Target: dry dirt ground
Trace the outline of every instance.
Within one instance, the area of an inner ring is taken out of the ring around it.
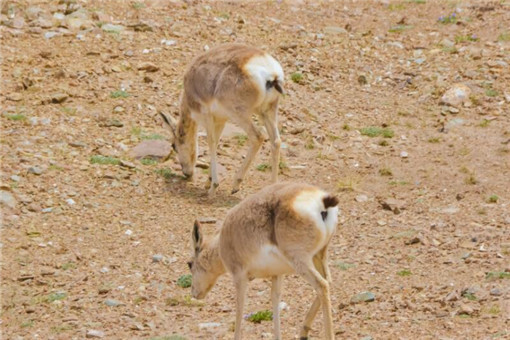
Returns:
[[[203,302],[189,300],[189,289],[177,286],[178,277],[187,273],[191,226],[195,218],[222,219],[230,207],[269,182],[269,145],[264,145],[238,194],[230,195],[233,175],[246,151],[245,135],[230,127],[220,142],[221,182],[216,200],[204,197],[207,169],[199,169],[194,182],[183,181],[174,153],[166,162],[130,160],[128,152],[144,139],[170,139],[156,113],[160,110],[177,115],[178,98],[186,65],[198,52],[224,42],[245,42],[266,49],[280,61],[286,73],[285,96],[280,107],[280,128],[283,142],[281,180],[307,181],[339,195],[341,210],[340,224],[330,249],[334,326],[338,339],[491,339],[510,337],[510,68],[510,1],[433,1],[429,0],[313,2],[271,1],[262,2],[150,1],[33,1],[2,1],[1,32],[1,111],[2,297],[1,326],[3,339],[77,339],[99,337],[114,339],[232,339],[235,295],[230,277],[224,276]],[[282,325],[284,339],[294,339],[313,296],[310,286],[294,275],[284,281]],[[270,288],[265,279],[251,282],[245,314],[270,309]],[[271,322],[257,324],[244,322],[246,339],[271,338]],[[442,96],[457,83],[466,84],[468,93],[460,104],[442,105]],[[375,301],[354,303],[350,299],[362,292],[374,293]],[[322,336],[322,318],[319,313],[312,332],[313,339]],[[203,134],[199,137],[202,161],[208,162]],[[208,223],[205,230],[212,232],[216,226]],[[125,161],[124,165],[99,163]]]

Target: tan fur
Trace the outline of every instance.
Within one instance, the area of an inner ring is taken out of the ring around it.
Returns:
[[[248,136],[249,148],[247,156],[236,175],[232,193],[238,191],[245,174],[253,160],[263,140],[263,135],[252,119],[253,114],[259,115],[269,135],[272,149],[272,182],[276,182],[278,173],[279,161],[280,138],[277,126],[277,114],[279,95],[274,88],[265,89],[261,90],[256,80],[250,73],[246,66],[255,58],[268,56],[265,52],[253,47],[237,44],[227,44],[216,47],[194,59],[184,77],[184,89],[181,97],[180,116],[177,126],[172,126],[170,118],[164,118],[171,126],[171,130],[174,137],[174,146],[177,151],[184,175],[192,177],[197,157],[197,124],[205,125],[211,160],[210,175],[208,183],[210,196],[214,195],[216,188],[219,184],[217,175],[216,154],[218,142],[226,122],[231,121],[245,130]],[[276,73],[268,76],[280,86],[284,79],[277,79]]]
[[[328,199],[333,196],[328,196],[319,189],[310,185],[297,183],[278,183],[269,186],[250,196],[229,211],[220,232],[211,238],[215,241],[205,240],[198,227],[193,238],[196,245],[191,268],[193,276],[192,288],[194,297],[203,298],[211,288],[218,276],[228,270],[233,276],[237,294],[236,323],[235,339],[241,339],[241,324],[246,287],[248,281],[254,278],[252,271],[254,258],[265,247],[275,247],[288,262],[292,269],[312,285],[317,292],[317,296],[306,317],[300,334],[300,338],[306,338],[319,307],[322,305],[324,317],[325,339],[334,339],[332,326],[331,305],[329,295],[329,283],[330,275],[327,266],[327,247],[332,235],[328,239],[325,246],[316,251],[321,235],[314,221],[293,208],[296,196],[307,197],[304,193],[319,193]],[[280,338],[279,314],[278,305],[280,298],[281,276],[286,273],[270,274],[273,283],[272,292],[275,337]],[[271,268],[267,268],[267,273],[271,272]],[[259,273],[258,277],[264,276]],[[209,273],[207,268],[211,268]]]

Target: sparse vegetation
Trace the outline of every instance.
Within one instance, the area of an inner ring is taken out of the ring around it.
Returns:
[[[411,276],[412,274],[412,272],[408,269],[404,269],[397,272],[398,277],[399,276],[404,277]]]
[[[510,272],[504,271],[496,271],[492,272],[488,272],[486,275],[486,278],[489,279],[510,279]]]
[[[491,88],[487,88],[485,92],[486,96],[491,97],[495,97],[499,95],[498,91]]]
[[[443,16],[439,17],[438,22],[442,23],[443,24],[455,24],[458,22],[458,18],[457,13],[454,12],[448,16]]]
[[[491,203],[497,203],[499,199],[500,198],[496,195],[491,195],[490,197],[489,195],[488,202]]]
[[[379,174],[382,176],[392,176],[393,174],[392,175],[392,170],[388,168],[382,168],[380,169],[379,170]]]
[[[356,265],[351,263],[343,262],[339,261],[335,263],[335,266],[339,269],[345,271],[352,268],[356,267]]]
[[[433,138],[429,138],[428,141],[430,143],[440,143],[440,138],[436,137],[431,137]]]
[[[11,114],[13,115],[9,115],[5,116],[10,120],[17,121],[23,121],[27,119],[27,117],[25,115],[21,114]]]
[[[394,135],[394,131],[388,128],[383,128],[371,126],[372,127],[369,127],[363,128],[359,130],[361,134],[366,136],[373,137],[383,136],[385,138],[392,138]]]
[[[479,126],[484,128],[489,126],[490,122],[490,120],[484,119],[483,119],[481,123],[480,122]]]
[[[273,316],[272,312],[268,310],[263,310],[265,311],[260,311],[255,313],[249,314],[246,318],[247,320],[252,322],[255,323],[260,323],[263,321],[271,321]]]
[[[183,288],[187,288],[191,287],[192,283],[192,275],[190,274],[186,274],[180,276],[177,281],[177,285]]]
[[[244,146],[248,139],[248,136],[244,134],[236,134],[234,137],[234,138],[239,146]]]
[[[504,32],[499,35],[498,37],[498,41],[504,42],[505,41],[510,41],[510,31],[506,32]]]
[[[270,169],[270,165],[266,163],[262,163],[262,164],[257,165],[256,169],[259,171],[265,172],[266,170]]]
[[[304,77],[302,73],[298,72],[295,72],[291,74],[291,80],[295,83],[302,83],[304,79]]]
[[[114,91],[110,93],[111,98],[126,98],[130,96],[126,91],[122,90],[117,90],[119,91]]]
[[[154,165],[158,163],[158,161],[152,158],[143,158],[139,160],[141,161],[140,162],[144,165],[149,166]]]
[[[176,176],[170,168],[160,168],[162,169],[158,169],[154,171],[159,175],[163,177],[167,180],[169,180],[173,177]]]
[[[95,155],[90,158],[90,163],[94,164],[111,165],[118,165],[120,164],[120,160],[114,157],[99,155]]]
[[[398,25],[392,26],[389,30],[390,33],[400,33],[406,30],[408,30],[412,28],[413,27],[409,25],[399,24]]]

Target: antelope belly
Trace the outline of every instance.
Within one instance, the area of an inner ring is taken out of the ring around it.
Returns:
[[[248,271],[249,276],[255,278],[260,278],[278,275],[293,273],[294,271],[292,267],[285,257],[281,253],[276,246],[267,244],[263,246],[253,260],[251,261],[249,270]]]

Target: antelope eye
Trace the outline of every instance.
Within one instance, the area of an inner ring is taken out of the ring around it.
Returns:
[[[192,269],[192,264],[194,263],[190,261],[188,262],[187,263],[187,264],[190,270]]]

